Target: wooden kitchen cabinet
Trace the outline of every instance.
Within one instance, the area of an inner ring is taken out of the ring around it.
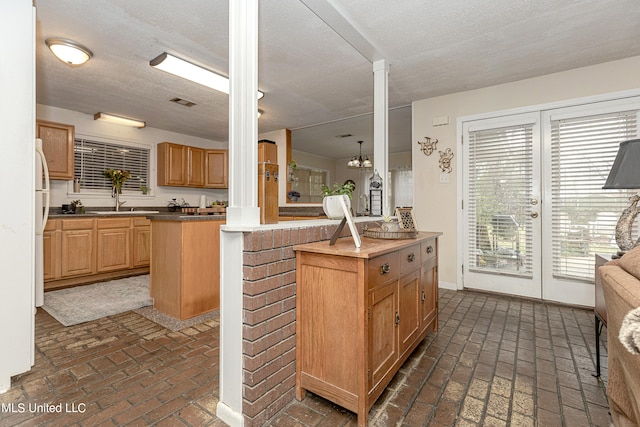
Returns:
[[[185,146],[168,142],[164,142],[157,145],[157,177],[158,185],[169,186],[185,186],[187,182],[187,151]]]
[[[50,179],[59,180],[72,180],[74,176],[74,126],[70,125],[40,120],[36,120],[36,137],[41,139],[44,153],[47,160]]]
[[[205,187],[210,188],[228,188],[228,150],[206,150],[205,155]]]
[[[43,277],[45,281],[60,278],[60,264],[59,260],[60,248],[60,241],[58,237],[58,233],[56,232],[57,224],[57,220],[49,220],[46,225],[43,234]]]
[[[73,219],[67,220],[60,220],[61,226],[61,277],[66,277],[91,274],[95,272],[94,245],[95,238],[94,227],[94,219]]]
[[[45,290],[110,280],[149,272],[150,258],[150,241],[151,237],[150,220],[139,216],[120,216],[107,218],[84,217],[57,219],[49,219],[43,235],[43,245]]]
[[[131,245],[131,218],[97,218],[97,272],[105,272],[115,270],[126,269],[131,266],[131,257],[130,253]]]
[[[187,146],[187,180],[186,185],[190,187],[202,187],[205,183],[205,150],[203,149]]]
[[[137,218],[133,217],[133,236],[132,265],[135,267],[150,266],[151,244],[151,226],[150,228],[151,220],[144,218]]]
[[[416,239],[390,240],[363,238],[361,247],[356,249],[351,238],[341,238],[333,247],[326,241],[294,246],[296,253],[297,310],[296,317],[296,397],[302,400],[307,389],[358,414],[358,426],[366,426],[370,409],[398,370],[430,330],[437,331],[437,240],[441,233],[420,232]]]

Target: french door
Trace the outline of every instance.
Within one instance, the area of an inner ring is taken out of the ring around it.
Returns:
[[[463,196],[465,216],[463,228],[466,232],[464,271],[464,287],[537,298],[541,297],[541,256],[540,177],[541,173],[540,150],[540,114],[523,114],[521,115],[467,122],[463,123],[463,159],[465,174]]]
[[[614,236],[617,219],[629,203],[628,199],[635,190],[601,190],[622,141],[638,138],[639,97],[620,100],[463,122],[463,182],[464,287],[589,306],[594,304],[594,262],[596,253],[615,253],[617,249]]]

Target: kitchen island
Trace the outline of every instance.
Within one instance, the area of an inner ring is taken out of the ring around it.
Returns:
[[[152,236],[150,277],[151,295],[154,299],[154,308],[163,313],[181,320],[187,319],[220,308],[220,226],[226,222],[226,215],[187,215],[157,214],[148,216],[151,221],[151,232]]]

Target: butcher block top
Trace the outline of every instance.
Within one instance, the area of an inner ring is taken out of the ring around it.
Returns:
[[[428,240],[437,238],[443,234],[440,232],[419,232],[415,238],[390,240],[392,239],[377,239],[366,237],[361,237],[361,247],[357,249],[351,236],[338,239],[335,245],[329,245],[329,240],[293,246],[293,250],[314,253],[370,259],[406,247],[421,243]]]

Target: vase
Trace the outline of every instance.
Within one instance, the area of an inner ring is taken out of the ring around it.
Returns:
[[[115,211],[118,212],[119,210],[120,203],[119,202],[119,197],[121,190],[117,185],[113,185],[112,190],[112,197],[115,198]]]
[[[343,199],[348,210],[350,211],[351,203],[350,199],[348,195],[335,195],[333,196],[328,196],[324,197],[323,202],[323,209],[327,217],[330,219],[338,220],[343,218],[345,214],[339,199]]]

